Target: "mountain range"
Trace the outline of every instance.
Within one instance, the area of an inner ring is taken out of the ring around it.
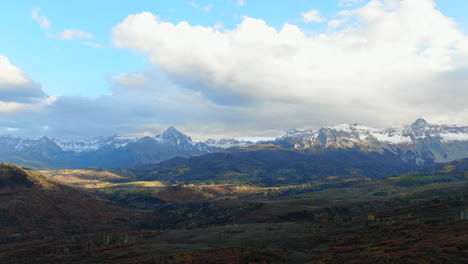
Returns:
[[[80,168],[92,166],[109,167],[131,167],[170,159],[177,156],[198,155],[233,147],[245,147],[254,144],[253,142],[228,139],[215,140],[210,139],[205,142],[196,142],[173,127],[154,137],[147,136],[139,138],[112,136],[108,137],[99,137],[87,140],[74,140],[52,139],[44,136],[38,139],[27,139],[10,136],[0,136],[0,160],[37,168]]]
[[[115,168],[133,167],[167,160],[180,156],[200,155],[232,148],[244,148],[254,145],[271,144],[276,145],[285,150],[307,153],[319,153],[329,151],[339,151],[350,150],[368,153],[388,153],[407,163],[419,165],[441,162],[447,162],[468,157],[468,127],[429,124],[426,120],[420,118],[413,123],[404,126],[380,129],[354,124],[345,124],[322,128],[318,130],[290,130],[283,136],[273,140],[254,143],[249,141],[244,141],[232,139],[224,139],[218,140],[210,139],[204,142],[196,142],[173,127],[154,137],[145,137],[139,138],[112,136],[108,137],[99,137],[87,140],[77,140],[51,139],[47,137],[36,139],[28,139],[10,136],[0,136],[0,161],[11,162],[36,168],[80,168],[92,166]]]
[[[313,152],[318,152],[329,149],[358,149],[364,152],[380,152],[389,151],[401,157],[402,160],[418,164],[422,164],[436,162],[447,162],[468,157],[468,127],[461,127],[445,125],[439,125],[429,124],[426,120],[419,118],[414,123],[402,126],[383,129],[379,129],[355,124],[345,124],[329,127],[324,127],[316,131],[312,130],[292,130],[287,132],[284,136],[269,142],[290,149],[298,151]]]

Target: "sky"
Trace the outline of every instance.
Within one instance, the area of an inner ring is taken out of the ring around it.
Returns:
[[[160,1],[156,0],[44,1],[4,1],[0,12],[0,134],[33,137],[45,136],[68,139],[115,135],[128,136],[156,135],[171,125],[198,140],[213,138],[274,138],[291,129],[312,129],[344,123],[356,123],[377,127],[386,127],[411,123],[420,116],[435,124],[468,125],[468,16],[468,1],[450,0],[295,0],[286,1],[236,0]]]

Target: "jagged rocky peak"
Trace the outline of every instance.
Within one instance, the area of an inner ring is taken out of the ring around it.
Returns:
[[[383,148],[389,149],[388,144],[414,144],[417,139],[427,137],[440,138],[441,126],[431,125],[424,119],[420,118],[413,123],[405,126],[382,129],[375,128],[354,124],[343,124],[323,127],[316,132],[311,130],[290,130],[282,138],[277,139],[277,143],[286,142],[302,148],[315,147],[318,145],[322,145],[326,147],[349,148],[359,147],[365,149],[380,150]]]
[[[46,136],[42,136],[42,137],[38,139],[38,143],[52,143],[53,141]]]
[[[154,138],[153,138],[149,136],[145,136],[138,140],[139,143],[153,143],[155,141]]]
[[[161,138],[167,138],[182,137],[189,138],[189,137],[178,130],[172,126],[169,127],[169,128],[164,131],[161,135]]]
[[[466,133],[463,127],[462,129],[445,125],[436,125],[428,123],[425,119],[419,117],[416,121],[411,124],[405,126],[400,129],[400,134],[411,139],[413,141],[420,139],[429,138],[439,138],[443,140],[451,140],[452,136],[451,133]]]
[[[430,125],[426,120],[422,118],[418,118],[411,126],[411,127],[416,128],[422,128],[429,127]]]
[[[171,126],[162,133],[156,136],[157,139],[160,140],[172,143],[178,145],[182,144],[183,143],[191,143],[192,139],[188,136],[184,134],[172,126]]]
[[[219,141],[214,139],[208,138],[210,139],[208,139],[203,143],[210,145],[215,144]]]
[[[426,120],[422,118],[418,118],[415,122],[410,125],[410,126],[413,131],[415,135],[415,136],[420,137],[424,136],[426,133],[426,131],[430,130],[432,127]]]
[[[99,149],[105,146],[109,147],[116,148],[122,147],[128,144],[128,143],[137,141],[137,138],[127,137],[122,137],[115,135],[107,137],[97,137],[89,139],[79,139],[75,140],[59,139],[55,139],[53,140],[62,150],[66,151],[83,152],[94,151]]]
[[[163,135],[179,134],[183,134],[181,132],[172,126],[170,126],[170,127],[166,129],[163,133]]]
[[[285,135],[282,137],[277,139],[299,138],[306,139],[312,140],[311,139],[315,138],[318,134],[318,132],[311,130],[301,130],[293,129],[288,131],[287,131]]]

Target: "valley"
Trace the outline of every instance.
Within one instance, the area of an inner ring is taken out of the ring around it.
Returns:
[[[44,136],[38,139],[29,139],[5,135],[0,137],[0,160],[38,169],[80,169],[90,167],[121,168],[134,168],[170,160],[176,157],[200,155],[233,150],[233,152],[264,150],[281,150],[295,153],[316,154],[334,159],[333,163],[341,159],[346,161],[349,157],[340,157],[341,153],[346,154],[358,155],[352,162],[359,162],[359,155],[366,161],[369,156],[374,156],[378,159],[385,160],[400,168],[405,163],[410,171],[415,167],[440,162],[447,162],[468,157],[468,127],[430,124],[421,118],[410,124],[394,127],[380,129],[354,124],[344,124],[321,128],[317,130],[289,130],[285,135],[272,140],[255,142],[231,139],[209,139],[203,142],[193,141],[191,137],[172,127],[153,137],[148,136],[140,138],[114,136],[72,140],[64,139],[52,139]]]
[[[150,160],[164,151],[167,158],[190,146],[202,146],[171,127],[158,137],[159,146],[154,139],[144,138],[140,149],[135,140],[109,150],[105,164],[121,164],[121,167],[95,165],[69,168],[39,166],[40,171],[9,163],[1,163],[0,169],[0,258],[5,263],[68,263],[322,263],[418,263],[425,261],[432,263],[463,263],[468,255],[467,233],[468,229],[468,159],[453,159],[465,152],[450,152],[464,149],[463,128],[454,132],[453,128],[433,125],[418,120],[394,135],[412,143],[375,141],[379,130],[361,130],[356,126],[323,129],[312,136],[296,131],[274,141],[252,143],[232,142],[245,145],[221,149],[219,145],[227,146],[226,140],[218,144],[218,149],[203,153],[197,152],[164,160]],[[50,141],[41,138],[42,150],[29,151],[30,158],[52,157]],[[123,153],[130,148],[136,161],[141,154],[149,158],[145,164],[121,163],[132,159],[126,154],[117,158],[116,153]],[[67,155],[94,155],[107,146],[91,151],[56,153],[61,159]],[[449,130],[460,135],[455,141],[446,141],[441,135]],[[444,152],[447,163],[437,160]]]
[[[307,184],[275,186],[246,184],[210,184],[178,183],[174,181],[139,181],[99,169],[55,171],[43,171],[45,176],[39,186],[27,187],[32,189],[71,188],[67,196],[86,207],[73,204],[66,205],[67,200],[57,191],[63,206],[77,214],[52,212],[46,207],[22,208],[28,212],[35,209],[34,215],[43,215],[48,211],[59,219],[44,221],[34,220],[34,224],[22,222],[29,218],[28,214],[17,214],[7,227],[3,224],[0,258],[11,260],[5,263],[27,263],[33,258],[39,263],[63,262],[86,263],[340,263],[373,263],[387,261],[405,263],[417,262],[422,259],[455,262],[463,260],[468,247],[466,243],[468,178],[467,159],[430,167],[420,171],[379,179],[364,178],[352,179],[333,177]],[[2,184],[3,209],[7,199],[33,201],[45,198],[19,196],[24,187],[10,184],[8,188]],[[86,202],[89,198],[101,201],[93,206],[102,215],[96,219]],[[94,219],[90,222],[82,215],[85,211]],[[1,165],[7,169],[21,170],[12,165]],[[34,228],[26,232],[22,228],[25,224]],[[121,208],[107,212],[110,207]],[[81,224],[81,229],[72,227]]]
[[[129,1],[102,0],[57,1],[3,1],[0,10],[0,153],[0,264],[468,264],[468,1],[426,0],[327,0],[260,1],[242,0],[214,1],[202,0],[166,1],[147,0]]]

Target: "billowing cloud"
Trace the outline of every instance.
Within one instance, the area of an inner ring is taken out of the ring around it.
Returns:
[[[325,21],[325,18],[321,15],[319,10],[315,9],[312,9],[306,12],[302,12],[301,14],[304,22],[309,23],[311,23],[316,22],[321,23]]]
[[[267,25],[265,21],[247,17],[234,30],[220,31],[210,27],[193,26],[185,22],[175,24],[159,21],[157,17],[150,13],[131,15],[113,29],[113,43],[119,48],[145,52],[152,63],[163,70],[175,79],[190,83],[192,88],[214,98],[229,97],[234,104],[242,105],[249,104],[264,105],[286,104],[305,109],[302,114],[308,118],[297,117],[297,126],[308,119],[310,124],[325,116],[334,122],[353,121],[374,124],[403,123],[419,116],[458,122],[466,119],[466,105],[446,103],[464,98],[466,89],[462,82],[452,81],[450,94],[446,93],[447,80],[453,72],[468,67],[468,43],[467,38],[452,19],[439,12],[432,0],[382,1],[374,0],[360,8],[340,13],[345,29],[311,36],[305,33],[298,26],[286,24],[279,30]],[[293,114],[286,106],[283,111]]]
[[[113,29],[112,38],[115,47],[131,50],[143,55],[152,65],[144,72],[125,73],[108,78],[112,89],[111,94],[95,99],[67,96],[43,98],[41,110],[30,114],[19,113],[1,124],[18,134],[33,132],[60,137],[84,137],[115,134],[126,135],[148,135],[160,132],[169,125],[173,125],[197,139],[216,137],[280,136],[286,129],[301,128],[314,128],[346,122],[355,122],[379,127],[411,122],[419,116],[435,123],[466,124],[468,89],[468,39],[453,20],[438,11],[433,1],[428,0],[382,1],[374,0],[360,8],[346,10],[332,17],[340,22],[329,22],[329,29],[324,33],[311,35],[295,25],[286,24],[280,29],[275,29],[262,20],[246,17],[236,28],[229,30],[191,25],[185,22],[174,24],[161,21],[151,13],[130,15]],[[13,105],[6,106],[0,104],[0,112],[14,109]]]
[[[33,105],[15,102],[10,102],[0,101],[0,114],[15,114],[19,112],[30,111],[35,110],[35,108]]]
[[[6,56],[0,55],[0,102],[3,102],[0,112],[8,112],[6,108],[17,110],[25,107],[18,103],[29,103],[32,101],[45,98],[46,96],[39,84],[34,82],[25,75],[21,69],[11,64],[9,60]]]

